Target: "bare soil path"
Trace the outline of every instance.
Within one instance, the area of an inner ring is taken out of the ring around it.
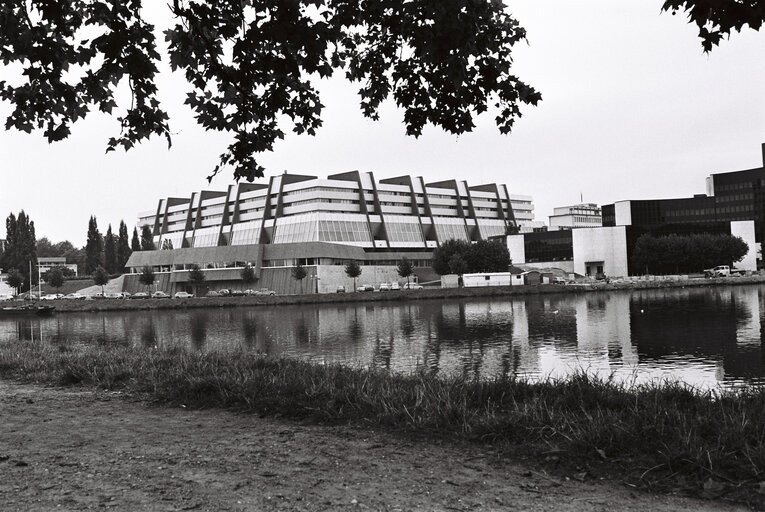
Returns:
[[[574,481],[497,459],[483,447],[413,441],[370,430],[312,425],[216,410],[197,411],[156,407],[119,395],[28,386],[0,381],[0,511],[105,509],[131,511],[222,510],[294,510],[298,511],[387,510],[479,511],[483,510],[556,511],[679,511],[744,510],[721,502],[692,500],[674,496],[657,496],[631,489],[616,482]]]

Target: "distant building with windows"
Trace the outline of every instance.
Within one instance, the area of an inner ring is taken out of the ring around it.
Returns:
[[[553,215],[549,217],[549,226],[551,230],[560,229],[589,228],[602,226],[602,218],[601,209],[598,205],[591,203],[582,203],[574,205],[554,208]]]
[[[272,176],[268,183],[230,185],[226,191],[200,191],[187,198],[162,198],[154,210],[139,214],[138,227],[147,226],[153,235],[155,246],[166,250],[134,252],[126,266],[136,275],[145,265],[168,274],[167,292],[182,288],[189,266],[196,264],[207,270],[208,281],[217,281],[241,288],[235,269],[250,264],[255,270],[261,287],[275,286],[277,292],[288,293],[294,284],[276,269],[288,270],[298,262],[307,266],[316,291],[333,291],[338,284],[349,286],[342,277],[342,265],[352,258],[362,264],[362,275],[356,282],[376,283],[398,279],[394,267],[403,256],[413,260],[421,280],[436,277],[430,268],[432,250],[448,239],[476,241],[519,232],[519,218],[533,220],[533,202],[531,196],[510,195],[506,185],[496,184],[469,185],[466,181],[450,180],[427,183],[420,177],[405,176],[376,180],[372,173],[355,171],[322,178],[291,174]]]
[[[40,274],[44,273],[50,270],[55,267],[63,267],[69,269],[76,277],[78,274],[78,264],[66,264],[66,257],[38,257],[38,265]]]

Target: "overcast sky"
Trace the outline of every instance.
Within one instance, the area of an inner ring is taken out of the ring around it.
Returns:
[[[406,137],[401,111],[387,104],[378,123],[362,117],[354,87],[338,79],[322,84],[325,124],[316,137],[290,135],[260,160],[272,173],[288,172],[320,176],[351,170],[373,171],[378,179],[409,174],[433,181],[454,178],[467,180],[469,184],[506,183],[511,193],[533,195],[536,219],[546,221],[553,208],[583,201],[604,204],[625,199],[685,197],[704,192],[706,175],[762,166],[761,144],[765,141],[765,33],[745,29],[708,55],[703,54],[696,30],[681,15],[660,14],[661,0],[579,0],[509,0],[510,9],[528,32],[528,45],[516,45],[514,73],[541,91],[544,100],[536,107],[528,107],[510,135],[498,134],[491,111],[480,117],[476,131],[456,138],[431,127],[418,139]],[[231,174],[219,175],[210,186],[205,179],[229,141],[226,135],[202,132],[184,105],[184,81],[167,71],[159,82],[161,100],[170,114],[174,137],[171,151],[159,138],[127,152],[104,153],[107,139],[119,131],[115,120],[95,115],[73,126],[72,137],[49,146],[40,132],[29,135],[11,131],[0,131],[0,216],[23,209],[35,220],[37,236],[84,246],[89,216],[95,214],[102,232],[124,219],[132,231],[138,212],[154,209],[160,197],[185,196],[204,188],[224,190],[232,181]],[[0,104],[0,117],[4,121],[9,106]]]

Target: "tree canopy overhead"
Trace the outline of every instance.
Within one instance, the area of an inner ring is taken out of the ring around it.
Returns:
[[[377,120],[380,103],[391,97],[403,111],[407,134],[419,136],[427,123],[457,135],[474,129],[474,117],[493,105],[499,130],[506,134],[520,115],[520,104],[537,104],[540,94],[511,74],[511,46],[525,38],[525,33],[500,0],[374,0],[223,0],[216,2],[173,0],[169,6],[176,22],[164,32],[171,69],[182,71],[191,87],[185,100],[204,129],[231,133],[233,139],[211,175],[232,167],[234,176],[250,181],[265,174],[255,155],[272,150],[275,142],[285,136],[285,119],[289,119],[293,132],[313,134],[321,125],[322,103],[313,82],[341,70],[351,82],[358,82],[362,113]],[[120,147],[127,149],[156,134],[170,141],[169,117],[157,98],[156,78],[160,56],[153,25],[142,18],[142,0],[9,0],[0,4],[0,56],[4,64],[23,68],[21,80],[0,82],[0,97],[14,106],[5,126],[27,132],[41,128],[50,142],[67,138],[71,124],[95,109],[111,114],[116,109],[115,90],[121,82],[128,81],[132,103],[118,114],[120,133],[107,141],[107,152]]]
[[[728,37],[733,30],[739,32],[746,25],[755,30],[759,30],[765,20],[765,3],[761,0],[666,0],[663,5],[662,11],[671,11],[673,15],[682,10],[687,14],[690,23],[694,23],[698,26],[704,52],[710,52],[724,37]]]

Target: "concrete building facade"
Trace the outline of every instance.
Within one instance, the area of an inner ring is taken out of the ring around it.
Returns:
[[[133,253],[126,265],[134,275],[147,265],[157,272],[169,273],[164,289],[171,291],[183,286],[190,265],[200,265],[213,282],[237,284],[237,270],[249,264],[255,269],[262,287],[270,283],[282,294],[291,291],[291,282],[271,279],[299,262],[308,268],[314,282],[313,290],[333,292],[337,285],[347,283],[335,272],[350,260],[357,260],[373,277],[371,282],[391,281],[397,276],[390,274],[402,257],[410,258],[421,278],[435,277],[430,268],[432,250],[448,239],[476,241],[518,232],[517,212],[525,219],[534,208],[530,196],[511,196],[506,185],[490,184],[471,186],[466,181],[450,180],[426,184],[421,177],[402,176],[377,181],[373,174],[354,171],[324,178],[286,174],[271,177],[268,183],[231,185],[226,191],[201,191],[188,198],[168,198],[160,200],[154,210],[139,214],[138,227],[148,226],[158,250]],[[136,277],[127,279],[134,286]],[[358,284],[368,277],[363,273]]]
[[[575,205],[554,208],[553,216],[549,216],[549,226],[551,230],[559,229],[589,228],[602,226],[602,218],[601,209],[598,205],[591,203],[583,203]]]

